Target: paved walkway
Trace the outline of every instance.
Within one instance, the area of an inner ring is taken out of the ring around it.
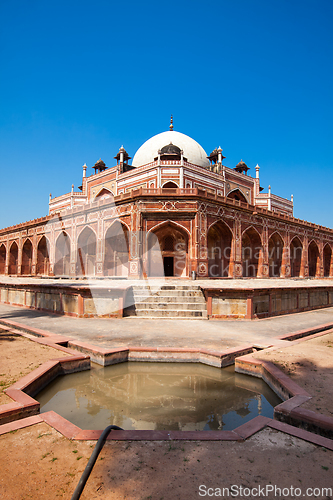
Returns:
[[[250,344],[264,347],[272,344],[273,339],[282,335],[304,329],[313,328],[326,324],[333,323],[333,308],[324,309],[252,321],[242,320],[160,320],[130,318],[118,319],[95,319],[73,318],[45,313],[24,308],[0,304],[0,319],[14,321],[32,328],[39,328],[98,346],[109,348],[124,346],[181,347],[204,348],[218,350]]]
[[[288,279],[272,278],[265,279],[261,278],[223,279],[199,279],[195,280],[178,278],[154,278],[150,277],[144,280],[121,279],[108,277],[98,278],[94,277],[82,279],[78,278],[63,278],[47,277],[39,278],[19,276],[6,276],[2,275],[0,278],[0,283],[17,284],[24,284],[63,285],[76,287],[84,287],[113,288],[143,284],[142,285],[154,287],[160,287],[164,285],[191,285],[200,286],[204,288],[214,288],[223,290],[238,289],[286,288],[331,287],[333,288],[333,279],[293,278]]]

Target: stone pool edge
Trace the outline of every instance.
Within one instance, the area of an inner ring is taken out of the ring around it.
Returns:
[[[6,329],[12,333],[19,334],[41,344],[49,346],[66,353],[70,357],[49,360],[4,391],[14,402],[0,406],[0,435],[18,429],[28,419],[34,419],[28,425],[44,421],[70,439],[91,440],[98,439],[102,431],[90,431],[81,429],[54,412],[39,414],[40,404],[32,397],[59,375],[90,369],[90,359],[105,366],[125,361],[158,361],[199,362],[219,367],[235,364],[235,371],[261,378],[285,401],[274,407],[274,420],[266,417],[258,416],[233,431],[113,431],[109,439],[129,440],[243,440],[267,426],[292,434],[308,441],[312,435],[316,445],[319,438],[330,441],[321,445],[333,450],[333,419],[299,407],[312,396],[300,387],[272,363],[254,358],[255,348],[251,345],[226,350],[222,352],[198,349],[132,347],[108,349],[101,348],[77,341],[64,336],[28,327],[8,320]],[[280,342],[288,337],[288,341],[298,342],[326,334],[328,325],[322,325],[322,331],[311,334],[315,329],[304,330],[278,338],[276,347],[273,339],[270,348],[282,348]],[[1,320],[2,325],[7,322]],[[78,349],[82,354],[77,354]]]

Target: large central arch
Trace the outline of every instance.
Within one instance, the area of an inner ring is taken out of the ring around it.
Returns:
[[[188,235],[186,230],[179,225],[169,221],[153,229],[148,236],[148,272],[149,276],[183,277],[188,276]]]
[[[232,233],[226,224],[220,221],[211,226],[208,232],[207,237],[208,261],[208,271],[209,277],[228,277],[232,240]]]
[[[242,240],[242,253],[243,273],[243,277],[257,277],[258,275],[259,267],[262,261],[262,245],[260,235],[252,226],[243,233]]]

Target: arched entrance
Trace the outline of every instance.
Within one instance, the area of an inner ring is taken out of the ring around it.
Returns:
[[[269,277],[280,277],[281,273],[281,267],[282,263],[283,251],[284,244],[282,239],[278,233],[274,233],[269,240],[269,245],[268,249],[269,255]]]
[[[308,251],[308,256],[309,276],[311,277],[315,277],[319,271],[318,266],[319,268],[320,257],[319,250],[317,244],[313,241],[309,244]]]
[[[118,276],[127,277],[129,273],[129,236],[127,227],[119,221],[115,221],[106,232],[105,241],[104,276]]]
[[[87,276],[85,275],[91,276],[95,275],[96,249],[96,237],[94,232],[87,226],[80,234],[78,239],[77,262],[77,274],[80,275]]]
[[[254,228],[250,228],[243,233],[242,242],[242,255],[243,273],[243,277],[257,277],[258,273],[259,267],[262,261],[262,248],[261,239],[259,234]]]
[[[14,241],[11,246],[10,248],[9,259],[9,274],[17,274],[18,270],[18,247],[15,241]]]
[[[48,275],[49,273],[49,259],[48,242],[45,236],[43,236],[40,240],[37,247],[37,257],[36,274],[39,275]]]
[[[5,245],[2,244],[0,247],[0,274],[5,274],[6,262],[6,249]]]
[[[222,222],[218,222],[209,228],[207,237],[208,259],[208,271],[209,277],[228,277],[229,273],[229,266],[231,250],[232,234],[229,228]]]
[[[27,239],[24,244],[22,250],[22,259],[21,274],[24,275],[30,275],[31,273],[32,257],[32,244],[30,240],[31,239]]]
[[[294,237],[290,244],[290,269],[291,273],[290,274],[291,277],[298,277],[300,276],[302,260],[303,247],[301,242],[298,237]]]
[[[70,275],[70,238],[66,232],[62,232],[59,236],[56,243],[55,253],[55,257],[54,274],[57,275]]]
[[[148,239],[148,264],[150,276],[156,276],[175,277],[188,276],[187,266],[188,244],[188,236],[185,230],[171,223],[166,223],[149,234]]]
[[[324,248],[323,253],[323,261],[324,273],[324,277],[329,277],[330,275],[331,264],[332,258],[332,250],[329,244],[327,243]]]

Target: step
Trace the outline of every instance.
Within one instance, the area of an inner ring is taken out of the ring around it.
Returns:
[[[206,305],[206,300],[202,297],[183,297],[184,301],[179,301],[179,297],[167,296],[163,295],[163,297],[154,295],[147,297],[143,295],[135,298],[135,303],[140,304],[143,302],[151,304],[157,304],[165,302],[169,304],[182,304],[183,302],[187,304],[191,303],[192,304],[202,304]]]
[[[136,311],[147,309],[152,311],[165,310],[173,310],[177,307],[179,308],[176,310],[197,310],[206,311],[206,303],[183,303],[183,302],[175,304],[176,303],[155,303],[145,302],[135,303]]]
[[[181,318],[185,318],[206,319],[207,317],[207,311],[187,310],[186,311],[173,309],[167,310],[155,310],[145,309],[141,309],[136,311],[136,317],[140,317],[163,318],[168,318],[172,317],[175,319]]]
[[[139,285],[133,285],[132,288],[135,307],[135,317],[149,318],[180,319],[207,319],[206,302],[201,288],[197,285],[155,285],[151,286]]]
[[[201,320],[208,320],[208,316],[171,316],[157,317],[153,315],[148,315],[143,316],[129,316],[125,318],[128,320],[142,318],[150,320]]]
[[[176,290],[198,290],[200,291],[201,289],[199,285],[150,285],[146,284],[148,285],[132,285],[133,290],[169,290],[167,291]]]
[[[139,291],[133,290],[133,293],[134,297],[150,297],[148,296],[157,297],[163,296],[170,297],[203,297],[203,293],[200,291],[173,291],[157,290],[153,292],[148,291],[150,290],[145,290]]]

